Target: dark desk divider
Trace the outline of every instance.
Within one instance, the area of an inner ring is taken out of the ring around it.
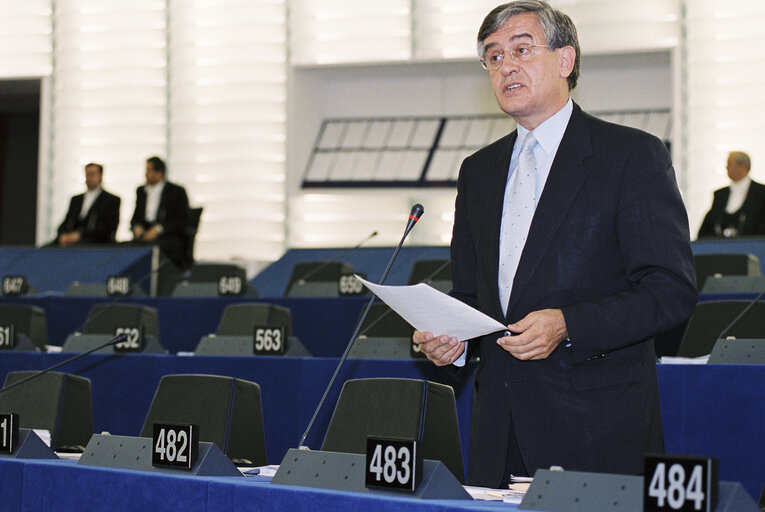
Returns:
[[[27,349],[27,342],[32,342],[38,349],[45,349],[45,346],[48,342],[46,314],[44,309],[38,306],[22,304],[0,304],[0,326],[13,324],[17,338],[15,348],[22,350],[34,350],[34,347]],[[21,334],[25,335],[25,340],[18,339]],[[20,341],[22,341],[22,346],[18,346]]]
[[[441,461],[423,460],[422,478],[417,488],[413,494],[365,488],[365,475],[366,455],[360,454],[290,449],[282,461],[278,471],[270,483],[281,485],[291,485],[356,492],[363,492],[402,496],[412,496],[423,499],[445,499],[468,500],[472,499],[462,486]]]
[[[707,364],[765,364],[765,339],[719,339],[715,344]]]
[[[91,438],[77,464],[146,471],[183,474],[188,474],[196,476],[242,476],[242,474],[214,443],[206,442],[199,442],[199,449],[196,461],[190,471],[173,469],[164,467],[156,467],[152,465],[152,438],[95,434]]]
[[[707,278],[700,292],[721,294],[728,293],[758,293],[765,289],[765,276],[711,276]]]
[[[107,342],[113,336],[108,334],[89,334],[75,333],[68,336],[62,347],[62,352],[72,352],[74,353],[87,351]],[[163,354],[167,352],[155,337],[151,335],[144,335],[144,346],[143,350],[134,354]],[[116,352],[113,345],[108,346],[96,351],[95,353],[105,353],[112,354]]]
[[[17,332],[15,335],[15,343],[13,348],[14,350],[31,351],[40,351],[40,349],[26,334]]]
[[[194,351],[196,355],[222,356],[255,356],[253,349],[253,336],[211,335],[202,338]],[[288,336],[284,356],[291,357],[311,357],[310,353],[296,336]],[[265,356],[268,357],[278,357],[276,356]]]
[[[0,452],[0,458],[38,459],[58,459],[57,455],[53,451],[53,450],[42,441],[33,430],[19,428],[19,436],[16,448],[13,452],[9,453]]]
[[[617,510],[621,512],[643,512],[643,490],[644,480],[642,476],[608,474],[568,471],[538,470],[531,485],[518,509],[549,512],[589,512],[607,510]],[[715,512],[759,512],[759,508],[739,483],[720,482],[718,500]]]
[[[348,355],[348,359],[394,359],[402,360],[412,359],[411,350],[412,342],[411,338],[393,337],[358,337]]]

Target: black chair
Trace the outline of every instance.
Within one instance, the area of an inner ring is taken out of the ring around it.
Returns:
[[[44,350],[48,342],[46,315],[44,310],[38,306],[17,304],[0,304],[0,328],[7,328],[11,326],[14,333],[13,348],[19,350]]]
[[[371,307],[363,325],[349,353],[348,357],[352,359],[409,359],[413,357],[418,357],[418,353],[412,351],[412,336],[415,329],[410,325],[394,311],[383,303],[375,303]]]
[[[284,355],[292,357],[311,357],[310,353],[292,332],[291,312],[288,308],[268,303],[242,303],[228,305],[224,311],[215,334],[202,337],[194,353],[201,355],[253,356],[253,338],[256,328],[283,328],[286,341],[286,349]]]
[[[65,373],[49,372],[0,394],[0,411],[19,414],[19,427],[33,429],[45,429],[51,433],[51,447],[56,451],[81,452],[93,434],[94,425],[90,379]],[[5,387],[37,373],[20,371],[8,373],[5,382]]]
[[[752,306],[733,326],[727,327],[750,303],[750,301],[712,301],[698,303],[690,318],[676,356],[685,357],[698,357],[711,353],[714,346],[718,339],[731,336],[737,338],[765,338],[765,302],[759,301]]]
[[[203,210],[203,207],[189,208],[188,223],[185,230],[186,242],[186,268],[194,263],[194,252],[195,240],[199,227]]]
[[[301,262],[294,265],[284,293],[284,297],[334,297],[339,295],[338,289],[340,277],[344,274],[353,273],[353,267],[349,263],[334,261],[326,262]]]
[[[760,263],[756,256],[749,254],[729,254],[718,253],[714,254],[698,254],[693,256],[697,283],[697,290],[702,291],[708,278],[717,275],[726,276],[743,275],[756,276],[760,275]]]
[[[237,465],[260,466],[267,464],[261,396],[259,385],[253,382],[224,376],[206,375],[166,375],[161,380],[154,396],[141,431],[141,437],[152,437],[154,423],[193,424],[199,426],[199,440],[214,443]]]
[[[452,289],[452,280],[450,264],[450,260],[446,259],[433,259],[431,260],[419,260],[414,263],[407,284],[411,285],[423,282],[447,294]]]
[[[91,309],[81,333],[74,333],[69,336],[63,346],[63,352],[83,352],[104,343],[116,334],[117,329],[138,329],[143,337],[144,344],[142,353],[161,353],[166,352],[160,341],[157,309],[147,306],[134,304],[110,302],[110,303],[95,304]],[[113,352],[113,347],[107,347],[97,352]]]
[[[365,454],[367,437],[372,436],[392,438],[415,439],[420,443],[423,459],[441,460],[460,482],[464,483],[464,474],[454,393],[450,386],[422,380],[390,378],[349,380],[344,384],[322,446],[323,451]]]
[[[173,287],[172,296],[179,297],[190,296],[244,295],[254,297],[258,296],[257,290],[248,282],[245,269],[235,264],[227,263],[195,263],[184,273],[174,278],[175,283]],[[234,284],[238,286],[234,291]]]

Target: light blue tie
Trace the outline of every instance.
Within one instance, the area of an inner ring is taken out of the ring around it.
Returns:
[[[535,207],[536,181],[536,163],[533,150],[537,142],[532,132],[528,132],[523,142],[518,160],[518,165],[512,177],[508,182],[505,194],[505,205],[502,223],[502,230],[500,239],[499,256],[498,286],[500,299],[503,310],[506,314],[515,276],[524,246],[527,238]]]

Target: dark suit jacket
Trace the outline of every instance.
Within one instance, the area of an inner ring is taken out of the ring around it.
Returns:
[[[182,186],[166,181],[161,196],[157,214],[156,222],[152,223],[146,220],[146,192],[143,186],[137,188],[136,195],[136,205],[131,221],[131,229],[138,225],[149,228],[156,224],[162,225],[162,232],[159,236],[156,243],[179,267],[187,264],[186,244],[187,238],[186,231],[189,221],[189,207],[188,198],[185,190]]]
[[[497,488],[503,475],[511,413],[518,445],[526,468],[532,476],[536,469],[558,464],[569,470],[627,473],[641,473],[645,450],[663,451],[652,335],[685,321],[692,311],[697,299],[686,212],[677,187],[669,155],[661,141],[644,132],[604,122],[584,113],[576,104],[537,207],[515,279],[507,315],[502,314],[497,284],[500,223],[509,163],[516,131],[465,159],[460,172],[452,246],[453,295],[505,324],[516,322],[534,310],[562,308],[572,347],[562,344],[545,360],[523,362],[511,356],[496,344],[497,333],[468,343],[469,355],[481,356],[475,378],[468,483]]]
[[[102,190],[92,204],[86,216],[81,220],[79,216],[84,199],[84,193],[71,197],[68,211],[64,220],[57,230],[59,235],[76,231],[80,231],[80,243],[114,243],[116,231],[119,223],[119,214],[121,199],[117,196]]]
[[[737,232],[737,236],[765,235],[765,185],[752,181],[743,204],[739,210],[733,214],[730,219]],[[712,207],[705,217],[698,234],[698,238],[711,237],[723,237],[726,220],[726,208],[730,192],[730,187],[725,187],[715,191]]]

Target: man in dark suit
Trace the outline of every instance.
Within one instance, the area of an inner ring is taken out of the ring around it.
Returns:
[[[715,237],[758,236],[765,235],[765,185],[752,181],[749,175],[751,164],[749,156],[745,152],[736,151],[729,153],[727,161],[727,173],[732,182],[730,186],[719,189],[714,192],[713,205],[705,217],[698,233],[698,238]]]
[[[113,243],[119,222],[120,198],[102,189],[103,169],[102,164],[90,163],[85,166],[85,180],[87,192],[71,197],[68,211],[64,220],[58,228],[58,234],[54,243],[61,247],[65,247],[77,244],[94,244]]]
[[[136,241],[145,244],[156,244],[164,254],[179,268],[186,268],[191,262],[187,254],[187,238],[186,231],[189,221],[189,205],[186,192],[183,187],[165,180],[166,166],[163,160],[155,156],[146,160],[146,184],[137,189],[135,210],[131,220],[131,227]]]
[[[668,152],[660,140],[644,132],[608,123],[585,114],[569,97],[579,73],[579,47],[575,28],[569,17],[541,1],[529,0],[500,5],[486,17],[478,34],[478,49],[500,107],[517,121],[517,130],[465,159],[459,175],[451,251],[452,295],[508,326],[505,331],[462,342],[446,333],[415,332],[414,338],[428,358],[441,366],[458,366],[471,356],[481,357],[475,376],[468,473],[469,484],[493,487],[505,486],[513,475],[533,475],[537,469],[557,465],[570,470],[636,474],[642,472],[644,452],[664,451],[652,335],[683,322],[692,312],[697,299],[686,212],[679,193]]]

